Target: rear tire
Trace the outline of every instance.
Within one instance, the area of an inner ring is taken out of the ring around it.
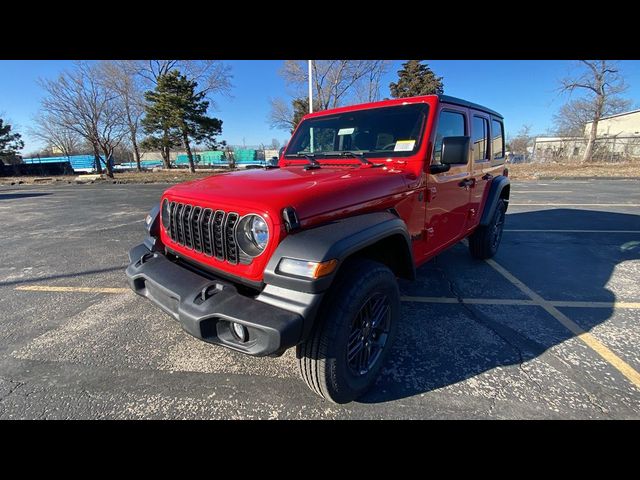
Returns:
[[[312,391],[333,403],[347,403],[364,394],[374,383],[387,357],[395,339],[400,312],[400,295],[396,278],[392,271],[384,265],[367,259],[358,259],[345,264],[324,300],[315,325],[307,341],[297,346],[297,356],[302,377]]]
[[[469,247],[471,255],[477,259],[488,259],[494,256],[497,252],[502,236],[506,211],[506,204],[503,199],[499,199],[493,216],[489,224],[485,226],[479,226],[469,238]]]

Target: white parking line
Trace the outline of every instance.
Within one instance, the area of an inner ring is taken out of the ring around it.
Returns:
[[[531,190],[515,190],[514,189],[513,194],[527,194],[531,193],[536,194],[559,193],[573,193],[573,191],[567,190],[535,190],[537,191]]]
[[[69,292],[92,293],[123,293],[131,291],[129,288],[112,288],[90,287],[80,287],[58,286],[26,285],[28,286],[19,286],[15,288],[16,290],[27,291],[54,292]]]
[[[577,206],[600,207],[636,207],[640,206],[640,204],[634,203],[610,203],[606,204],[600,203],[511,203],[510,201],[509,205],[512,206]]]
[[[495,299],[473,298],[466,298],[460,299],[452,297],[432,297],[410,296],[402,296],[401,301],[406,302],[429,303],[452,304],[463,303],[467,304],[488,305],[519,305],[536,306],[535,302],[531,300],[509,299]]]
[[[405,296],[400,299],[406,302],[441,303],[463,303],[485,305],[521,305],[542,307],[546,311],[629,380],[636,388],[640,389],[640,373],[619,357],[592,335],[584,330],[555,307],[604,308],[619,308],[640,309],[640,302],[599,302],[547,301],[514,276],[503,267],[493,260],[487,259],[487,263],[510,282],[530,298],[530,300],[514,299],[461,299],[446,297],[417,297]],[[21,291],[97,293],[120,294],[131,291],[127,288],[96,287],[47,286],[43,285],[22,285],[14,288]]]
[[[542,233],[613,233],[640,234],[640,230],[584,230],[544,229],[504,229],[505,232],[519,232]]]
[[[561,312],[556,307],[539,295],[495,261],[491,259],[487,259],[486,261],[490,266],[542,308],[576,336],[628,379],[636,388],[640,389],[640,374],[634,368],[619,357],[612,351],[598,340],[594,336],[587,332]]]
[[[462,303],[466,304],[487,305],[527,306],[538,306],[537,302],[533,300],[511,299],[479,298],[464,298],[460,299],[452,297],[433,297],[411,296],[402,296],[401,300],[405,302],[427,303],[450,304]],[[557,301],[551,300],[547,302],[555,307],[588,308],[605,308],[628,309],[640,309],[640,302],[600,302],[578,301]]]

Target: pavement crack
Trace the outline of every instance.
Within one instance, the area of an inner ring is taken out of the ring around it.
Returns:
[[[8,379],[4,380],[7,381],[13,386],[11,387],[10,387],[8,392],[4,396],[0,397],[0,402],[2,402],[15,392],[17,390],[27,384],[24,382],[16,381]]]
[[[529,373],[526,369],[524,365],[524,362],[521,361],[519,364],[519,370],[526,379],[537,387],[538,392],[542,393],[542,387],[541,383],[534,379]]]
[[[596,397],[584,386],[580,380],[572,375],[574,383],[578,388],[580,388],[585,395],[589,403],[600,410],[604,414],[609,414],[610,412],[607,408],[603,406],[596,401]],[[574,366],[561,357],[562,356],[557,355],[552,351],[548,354],[556,361],[561,365],[563,365],[568,372],[574,372],[575,370]]]
[[[457,289],[453,280],[449,278],[444,268],[438,265],[438,257],[436,257],[433,263],[435,268],[440,274],[443,279],[447,282],[450,293],[456,298],[458,302],[466,311],[469,315],[471,319],[481,326],[489,330],[497,336],[513,350],[515,351],[518,357],[518,368],[527,381],[531,382],[540,393],[542,389],[541,384],[533,379],[523,366],[526,361],[523,349],[510,338],[492,325],[470,305],[464,302],[463,297]]]

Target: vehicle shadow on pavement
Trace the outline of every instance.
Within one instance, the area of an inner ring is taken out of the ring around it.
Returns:
[[[520,364],[539,356],[550,348],[572,338],[573,334],[540,307],[524,305],[482,305],[403,302],[398,337],[380,377],[372,390],[358,401],[365,403],[376,403],[405,398],[453,385],[498,367]],[[637,233],[579,233],[505,232],[496,261],[547,300],[616,302],[616,295],[607,288],[615,267],[622,262],[640,259],[640,244]],[[530,299],[484,262],[472,259],[464,245],[459,244],[420,268],[416,282],[401,282],[401,295],[430,297]],[[505,229],[588,230],[640,230],[640,216],[620,213],[563,209],[508,214]],[[559,309],[586,331],[608,320],[613,315],[613,307],[600,308]]]
[[[107,272],[122,271],[124,267],[120,266],[112,267],[99,269],[95,269],[78,272],[72,272],[63,274],[51,275],[39,277],[31,277],[23,279],[0,282],[0,287],[8,286],[12,286],[24,284],[30,284],[58,279],[69,278],[76,278],[81,276],[94,275]]]
[[[46,193],[26,192],[13,192],[9,193],[0,193],[0,200],[6,200],[17,199],[44,196],[53,194],[51,193]]]

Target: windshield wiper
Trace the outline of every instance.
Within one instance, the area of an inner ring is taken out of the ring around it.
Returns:
[[[342,150],[338,152],[322,152],[323,156],[350,157],[356,158],[359,160],[365,165],[374,165],[370,161],[365,158],[363,153],[352,152],[351,150]]]
[[[321,166],[319,162],[315,159],[315,155],[316,154],[312,153],[299,152],[295,154],[288,154],[284,156],[286,157],[290,157],[292,156],[300,158],[303,157],[307,159],[310,163],[310,165],[305,166],[305,170],[317,169],[321,168]]]
[[[350,156],[355,158],[362,162],[362,163],[366,165],[370,165],[373,163],[371,162],[365,158],[363,153],[358,153],[351,151],[342,151],[338,154],[341,156]]]

